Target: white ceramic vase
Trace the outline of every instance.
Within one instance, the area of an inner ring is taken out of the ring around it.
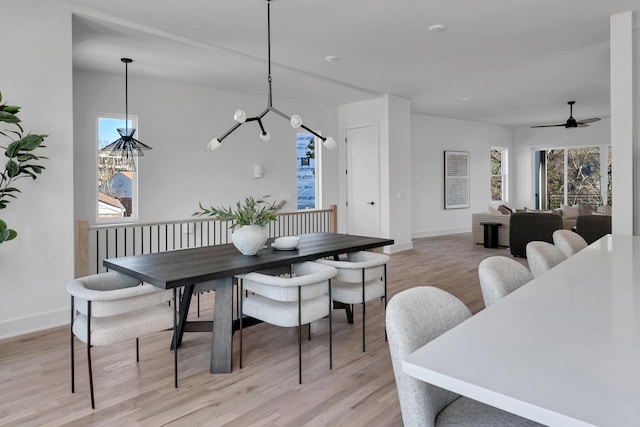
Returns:
[[[236,228],[233,232],[231,237],[234,245],[243,255],[255,255],[259,250],[263,248],[268,238],[268,229],[255,225],[245,225],[240,228]]]

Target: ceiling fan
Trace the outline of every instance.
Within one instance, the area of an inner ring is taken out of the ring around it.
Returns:
[[[589,126],[588,122],[589,123],[595,122],[600,120],[600,118],[591,118],[578,121],[573,117],[572,112],[573,105],[576,101],[568,101],[570,108],[570,116],[565,123],[548,125],[537,125],[531,126],[531,128],[552,127],[561,127],[570,128],[585,127]]]

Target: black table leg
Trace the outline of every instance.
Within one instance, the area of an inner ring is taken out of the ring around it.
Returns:
[[[225,277],[217,281],[214,309],[213,333],[212,342],[210,368],[210,373],[230,373],[232,369],[232,348],[233,326],[233,277]]]

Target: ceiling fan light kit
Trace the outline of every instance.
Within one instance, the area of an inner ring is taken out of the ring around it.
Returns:
[[[237,123],[221,136],[213,139],[207,144],[207,149],[211,150],[215,150],[221,147],[222,141],[232,133],[239,127],[246,122],[257,121],[260,128],[259,138],[263,141],[269,141],[271,138],[270,132],[266,131],[263,125],[262,120],[265,115],[271,111],[282,117],[290,122],[292,128],[296,129],[301,128],[309,132],[322,141],[325,148],[333,150],[338,146],[332,137],[325,137],[303,124],[303,121],[300,115],[296,114],[289,116],[280,111],[273,106],[272,91],[271,60],[270,2],[273,0],[267,0],[267,30],[268,52],[268,104],[265,110],[256,116],[248,117],[244,110],[237,109],[234,114],[234,119]]]
[[[565,123],[548,125],[534,125],[530,127],[533,128],[558,127],[572,128],[585,127],[589,126],[589,124],[600,120],[600,118],[593,118],[585,119],[577,121],[572,114],[573,105],[575,104],[575,101],[568,101],[570,108],[570,116]]]

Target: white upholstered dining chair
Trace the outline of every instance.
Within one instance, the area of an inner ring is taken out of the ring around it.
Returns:
[[[533,279],[533,276],[527,268],[514,259],[502,256],[492,256],[481,261],[478,267],[478,274],[485,307],[489,306],[499,299],[507,295],[523,285]]]
[[[573,255],[588,246],[587,242],[583,237],[576,233],[570,230],[561,229],[563,230],[556,230],[552,236],[554,244],[557,247],[564,253],[567,258]]]
[[[386,265],[390,257],[384,254],[366,251],[360,251],[341,256],[338,260],[328,259],[320,259],[316,261],[336,268],[338,272],[332,283],[332,300],[351,306],[355,304],[362,304],[362,348],[365,352],[365,328],[366,302],[383,297],[385,308],[387,300],[387,282]]]
[[[313,262],[305,262],[292,265],[290,274],[285,276],[277,276],[256,272],[238,275],[240,296],[240,339],[239,362],[241,369],[243,346],[242,324],[243,314],[280,327],[298,327],[298,347],[299,383],[302,384],[302,365],[301,332],[302,326],[326,317],[329,317],[329,365],[332,370],[332,319],[331,280],[337,273],[335,268]],[[244,295],[246,290],[248,295]]]
[[[563,252],[553,244],[541,241],[532,241],[527,244],[526,251],[529,268],[534,278],[541,275],[563,261],[567,258]]]
[[[91,402],[91,406],[95,409],[91,348],[95,346],[105,346],[136,338],[136,361],[139,361],[139,343],[138,338],[153,333],[174,328],[175,310],[166,303],[174,299],[175,291],[161,289],[148,284],[144,284],[138,279],[113,271],[79,278],[67,284],[66,289],[71,296],[71,371],[72,393],[75,392],[74,336],[87,345],[87,357]],[[174,379],[177,388],[177,349],[174,353]]]
[[[453,426],[464,427],[494,427],[499,426],[520,427],[541,426],[536,423],[501,410],[432,385],[403,373],[402,362],[405,357],[460,323],[471,317],[471,312],[462,302],[452,295],[438,288],[425,286],[408,289],[397,294],[390,300],[386,313],[386,322],[390,352],[401,409],[403,425],[409,427]]]

